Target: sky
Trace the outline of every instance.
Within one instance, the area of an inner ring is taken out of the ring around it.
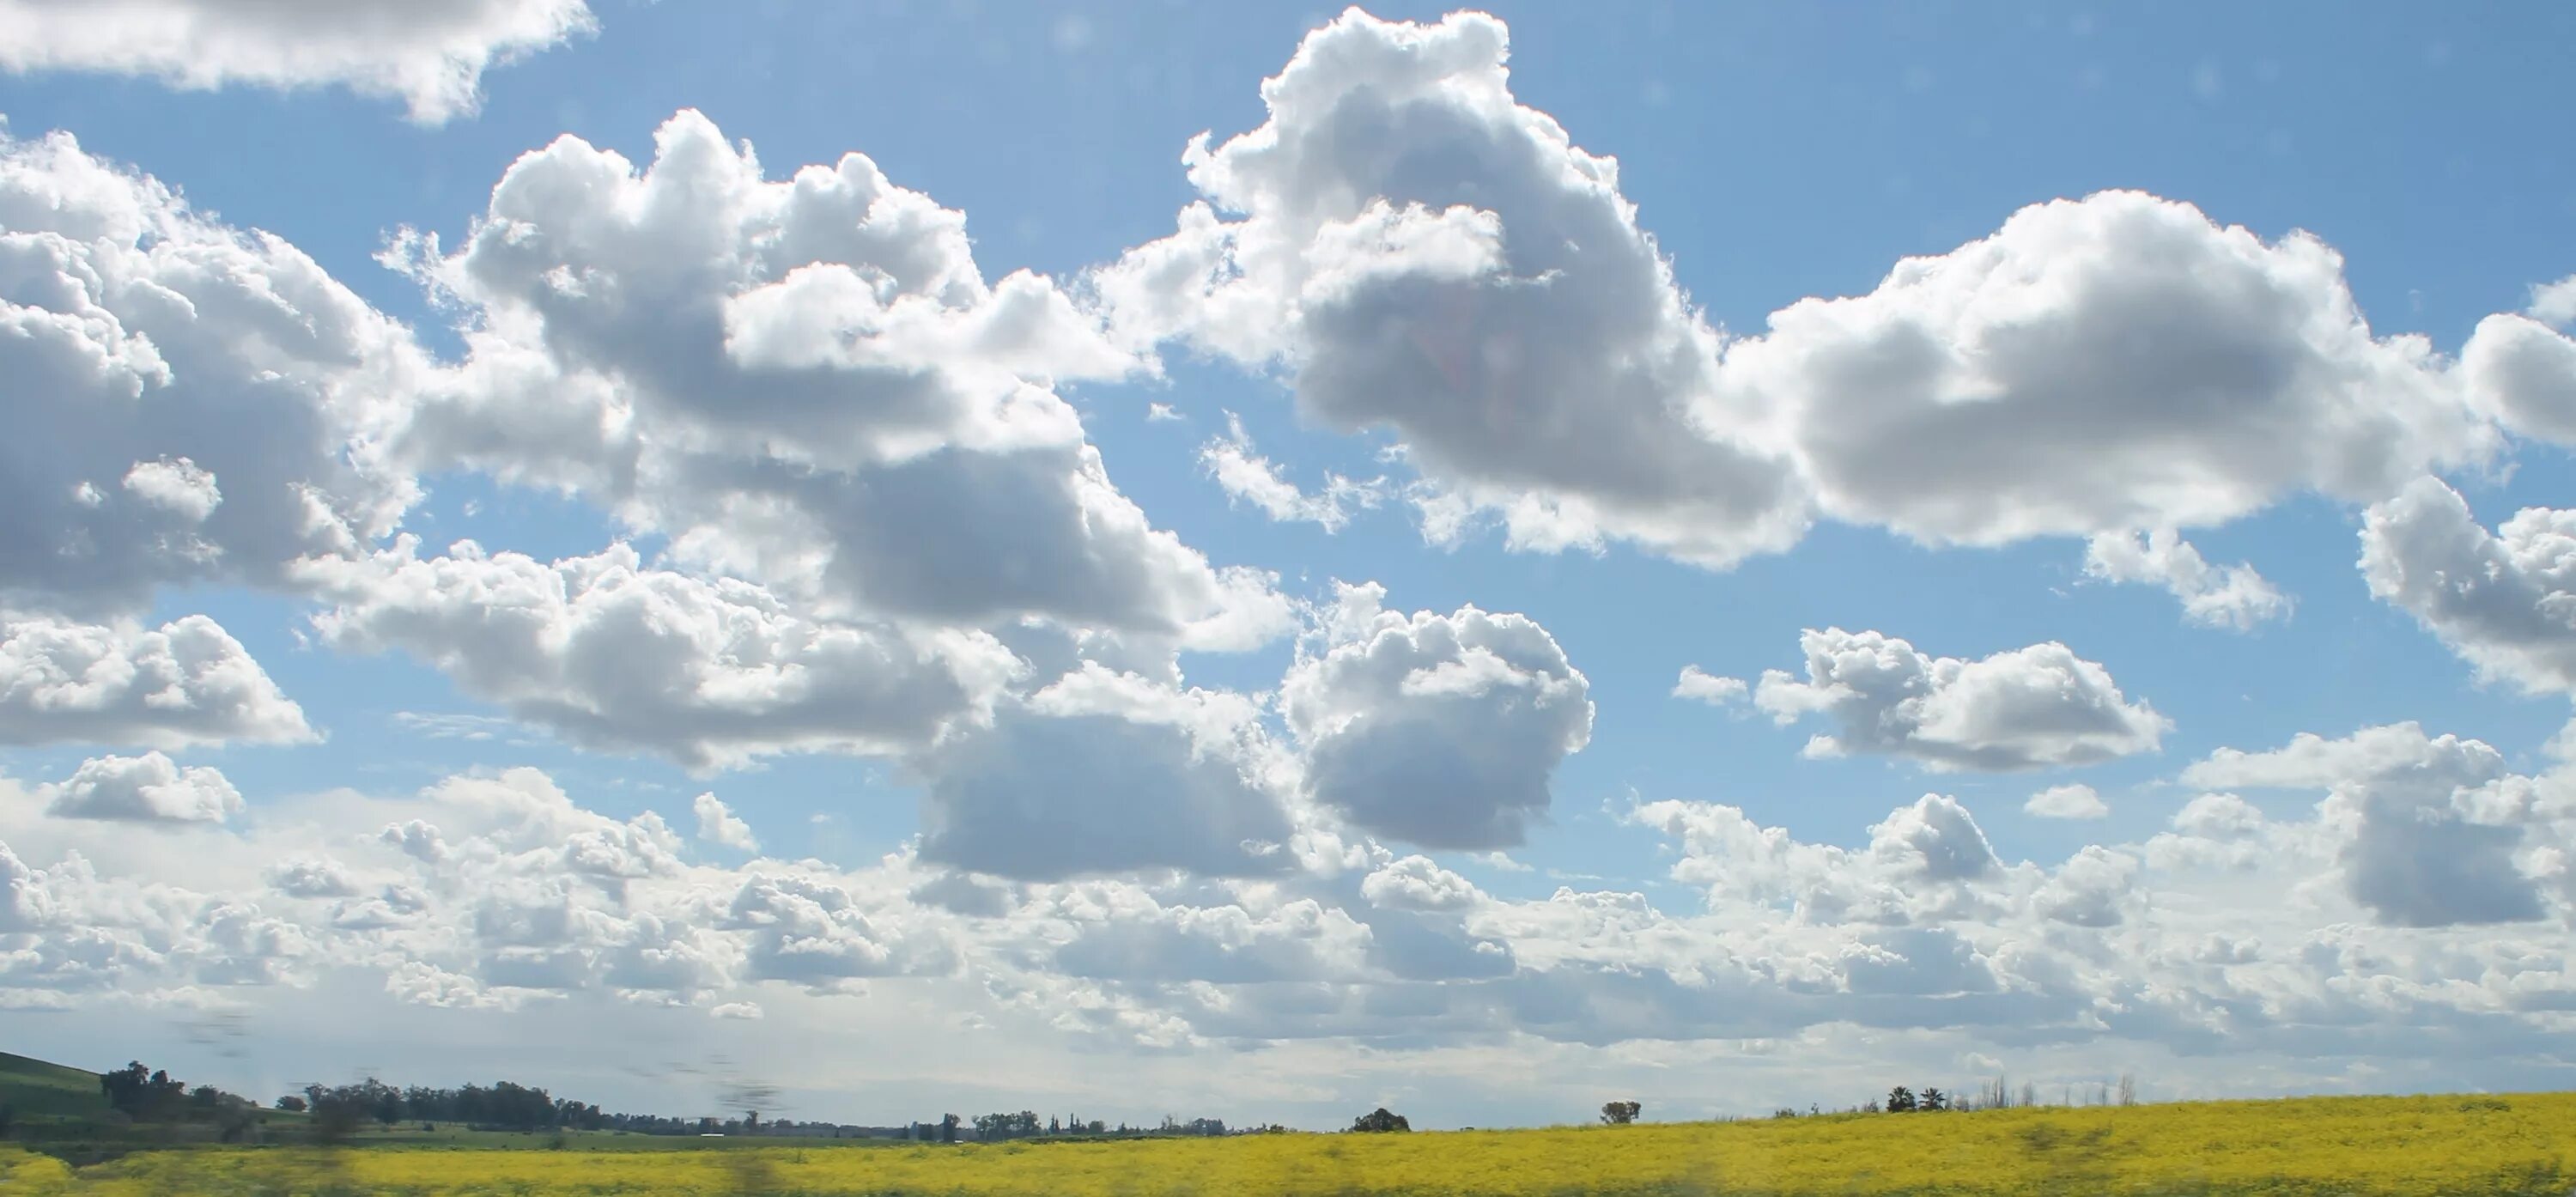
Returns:
[[[1893,1085],[2085,1087],[2134,1073],[2141,1098],[2565,1088],[2576,1081],[2576,501],[2576,163],[2554,153],[2576,13],[2543,4],[2441,9],[2000,4],[1416,7],[366,0],[319,10],[202,0],[0,4],[0,878],[0,1046],[94,1069],[133,1058],[256,1096],[371,1074],[409,1085],[514,1079],[617,1108],[888,1123],[997,1109],[1333,1126],[1382,1104],[1427,1127],[1573,1122],[1617,1098],[1660,1120],[1856,1104]]]

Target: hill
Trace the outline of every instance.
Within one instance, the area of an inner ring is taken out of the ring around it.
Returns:
[[[0,1053],[0,1102],[8,1105],[15,1120],[79,1121],[102,1118],[109,1109],[98,1074],[14,1054]]]

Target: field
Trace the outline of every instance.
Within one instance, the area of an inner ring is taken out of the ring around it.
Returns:
[[[107,1113],[107,1096],[98,1089],[98,1074],[0,1052],[0,1101],[8,1104],[10,1112],[21,1120],[75,1120],[95,1118]]]
[[[2565,1197],[2576,1182],[2576,1093],[2495,1097],[2331,1098],[2094,1108],[1815,1117],[1730,1123],[1392,1135],[1295,1134],[1109,1143],[1017,1143],[965,1147],[702,1144],[697,1150],[627,1151],[585,1135],[554,1151],[453,1148],[201,1148],[143,1153],[75,1172],[55,1160],[31,1156],[16,1164],[4,1192],[52,1197],[248,1197],[252,1194],[400,1194],[406,1197],[588,1197],[605,1194],[1007,1197],[1157,1197],[1186,1194],[1303,1197],[1615,1194],[1651,1195],[1997,1194],[2403,1195],[2407,1197]]]

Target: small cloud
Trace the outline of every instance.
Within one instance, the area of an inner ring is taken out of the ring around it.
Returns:
[[[1187,419],[1169,404],[1160,402],[1149,402],[1146,417],[1149,422],[1181,422]]]
[[[724,802],[709,792],[700,794],[693,800],[693,809],[697,822],[697,838],[702,841],[754,854],[760,849],[757,840],[747,823],[733,814]]]
[[[762,1007],[753,1002],[743,1001],[720,1004],[710,1009],[710,1014],[713,1018],[728,1020],[759,1020],[766,1017]]]
[[[1688,664],[1681,671],[1677,683],[1671,692],[1672,697],[1702,702],[1714,706],[1727,706],[1744,700],[1749,694],[1749,685],[1741,679],[1709,674],[1695,664]]]
[[[403,729],[427,738],[484,742],[492,741],[521,730],[517,721],[508,718],[467,714],[407,711],[396,711],[391,717],[394,724]],[[527,740],[511,734],[507,742],[526,745]]]
[[[1491,868],[1506,872],[1527,873],[1535,871],[1534,867],[1511,857],[1506,852],[1496,851],[1470,854],[1470,858]]]
[[[2070,820],[2103,818],[2109,814],[2109,807],[2092,787],[2081,784],[2066,784],[2045,789],[2033,795],[2024,805],[2025,812],[2038,817]]]

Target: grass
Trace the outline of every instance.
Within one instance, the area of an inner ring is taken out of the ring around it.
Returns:
[[[349,1150],[202,1148],[139,1154],[76,1172],[49,1158],[18,1163],[5,1192],[60,1197],[244,1197],[254,1194],[401,1194],[407,1197],[735,1197],[746,1194],[863,1197],[1559,1197],[1572,1194],[1679,1197],[2183,1195],[2241,1197],[2565,1197],[2576,1178],[2576,1093],[2510,1096],[2329,1098],[2099,1108],[1815,1117],[1790,1120],[1373,1136],[1302,1134],[1199,1140],[946,1147],[900,1144],[863,1150],[825,1140],[809,1146],[680,1140],[671,1151],[622,1150],[615,1136],[570,1136],[564,1150]]]
[[[8,1053],[0,1053],[0,1103],[7,1103],[16,1119],[72,1121],[97,1119],[105,1116],[109,1109],[97,1074]]]

